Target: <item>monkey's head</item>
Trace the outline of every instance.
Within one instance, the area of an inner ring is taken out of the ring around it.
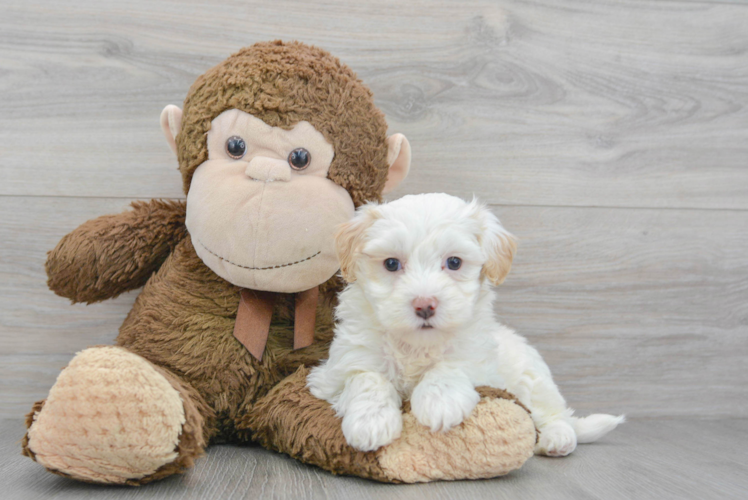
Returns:
[[[375,107],[371,91],[358,79],[353,71],[327,52],[298,42],[285,43],[277,41],[254,44],[236,53],[197,79],[184,101],[184,112],[171,104],[161,114],[161,126],[173,151],[177,154],[187,199],[186,223],[197,254],[216,274],[236,285],[252,289],[291,293],[309,289],[331,278],[339,266],[333,247],[335,227],[351,218],[355,207],[393,189],[406,177],[410,163],[410,145],[402,134],[386,137],[387,126],[383,114]]]

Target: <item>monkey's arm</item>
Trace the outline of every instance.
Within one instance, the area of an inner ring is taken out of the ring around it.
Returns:
[[[59,295],[77,302],[91,303],[115,297],[127,291],[143,286],[148,279],[161,265],[177,243],[187,235],[185,224],[186,206],[184,202],[152,200],[147,202],[133,202],[131,210],[115,215],[104,216],[88,221],[64,237],[48,255],[46,266],[49,288]]]

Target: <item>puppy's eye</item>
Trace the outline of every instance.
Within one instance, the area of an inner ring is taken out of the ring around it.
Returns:
[[[452,256],[453,257],[448,257],[446,260],[446,265],[448,269],[453,270],[457,270],[461,267],[462,261],[460,258]]]
[[[401,269],[402,267],[401,262],[397,259],[393,258],[389,258],[384,261],[384,266],[387,270],[391,272],[395,272]]]
[[[307,149],[301,148],[297,148],[290,153],[288,158],[288,162],[291,167],[296,170],[302,170],[306,168],[310,164],[311,160],[311,155]]]
[[[226,149],[227,153],[231,158],[235,159],[239,159],[243,157],[246,151],[246,143],[241,137],[237,136],[231,136],[226,142]]]

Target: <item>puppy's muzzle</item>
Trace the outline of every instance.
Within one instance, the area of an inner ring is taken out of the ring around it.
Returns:
[[[436,298],[432,297],[425,298],[421,297],[415,298],[412,304],[415,310],[417,316],[423,319],[429,319],[435,315],[438,302]]]

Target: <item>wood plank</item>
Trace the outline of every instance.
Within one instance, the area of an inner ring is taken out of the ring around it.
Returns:
[[[449,190],[464,196],[476,193],[493,204],[522,205],[724,208],[748,208],[748,56],[748,4],[680,1],[661,2],[573,1],[560,6],[552,2],[469,0],[464,2],[382,1],[266,2],[229,0],[218,10],[210,3],[190,1],[176,3],[135,0],[124,10],[118,3],[81,2],[71,5],[44,0],[5,5],[0,27],[0,194],[144,198],[181,196],[181,184],[156,122],[164,104],[181,102],[195,77],[245,44],[279,37],[296,38],[325,47],[348,62],[372,88],[394,131],[402,131],[412,140],[414,164],[412,174],[399,193]]]
[[[600,411],[645,416],[746,416],[748,409],[747,385],[748,345],[745,341],[748,330],[748,261],[744,253],[746,233],[738,228],[748,227],[748,213],[727,211],[579,209],[504,207],[497,211],[506,227],[520,236],[520,247],[511,275],[498,291],[497,310],[506,323],[528,337],[545,358],[570,405],[584,413]]]
[[[4,486],[3,497],[10,500],[27,498],[76,499],[96,498],[110,500],[125,498],[193,499],[212,498],[232,499],[247,498],[306,498],[438,499],[581,499],[742,498],[748,488],[748,455],[742,444],[748,436],[748,420],[638,420],[627,423],[598,443],[582,446],[571,456],[560,459],[533,457],[521,469],[502,478],[480,481],[442,482],[413,485],[389,485],[348,477],[337,477],[284,456],[254,447],[213,446],[185,476],[174,477],[139,488],[106,487],[79,483],[47,473],[42,467],[19,454],[18,438],[23,435],[23,423],[18,419],[0,421],[0,480]],[[686,451],[682,448],[689,443],[693,446]]]
[[[521,239],[512,274],[498,291],[497,310],[503,321],[528,337],[544,355],[570,405],[585,413],[601,411],[639,416],[689,416],[716,417],[748,415],[748,345],[744,342],[748,331],[748,262],[744,250],[748,245],[748,233],[737,229],[748,227],[748,212],[736,211],[662,210],[522,207],[494,207],[507,228]],[[125,200],[30,197],[0,197],[0,241],[5,242],[0,248],[0,381],[0,416],[19,416],[36,400],[44,397],[59,370],[73,353],[88,346],[112,341],[137,292],[101,304],[72,306],[46,289],[43,267],[45,254],[64,234],[89,218],[124,209]]]
[[[0,248],[0,294],[2,300],[0,319],[0,330],[3,340],[3,354],[12,353],[32,354],[73,352],[88,345],[112,342],[119,326],[132,305],[136,294],[129,293],[102,305],[71,305],[67,299],[57,296],[47,288],[44,267],[47,251],[51,250],[63,236],[88,219],[124,210],[130,205],[128,200],[95,198],[89,199],[25,197],[7,197],[0,197],[0,212],[3,216],[0,225],[0,237],[4,244]]]

